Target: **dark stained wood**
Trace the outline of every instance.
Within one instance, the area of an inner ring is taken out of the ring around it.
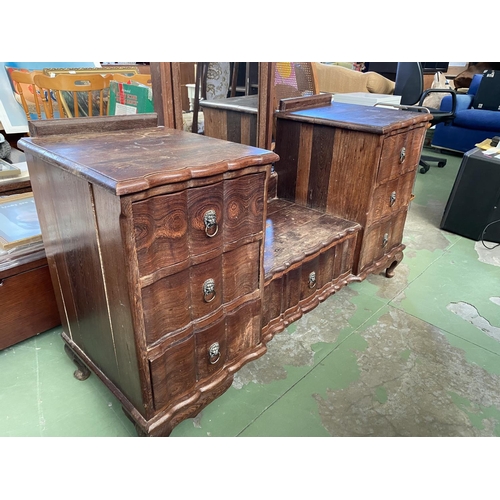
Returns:
[[[259,81],[259,89],[257,137],[257,146],[271,151],[273,138],[274,110],[274,80],[275,62],[259,62],[259,73],[258,77]]]
[[[407,113],[364,107],[333,107],[277,113],[277,151],[282,157],[271,177],[271,164],[278,160],[278,155],[266,150],[160,127],[67,135],[51,135],[23,140],[33,183],[50,268],[63,321],[65,342],[117,397],[141,435],[166,436],[179,421],[194,416],[229,387],[236,371],[249,361],[262,355],[273,336],[344,286],[385,268],[389,277],[402,259],[402,234],[427,116],[410,117]],[[269,114],[259,118],[258,143],[269,140]],[[261,63],[261,83],[269,79],[273,64]],[[259,110],[273,94],[264,89],[264,97],[259,96]],[[231,127],[243,136],[243,121]]]
[[[10,179],[2,179],[0,183],[0,196],[5,196],[24,193],[31,192],[31,184],[29,178],[27,179],[19,180],[15,178]]]
[[[332,94],[328,93],[323,94],[318,94],[310,96],[296,98],[296,97],[281,99],[279,105],[279,111],[294,111],[302,109],[308,109],[314,107],[321,107],[330,105],[332,100]]]
[[[77,118],[57,118],[49,120],[35,120],[28,123],[31,138],[32,137],[42,137],[52,135],[69,135],[81,132],[85,130],[89,133],[105,133],[119,130],[123,131],[136,129],[156,127],[158,124],[158,117],[156,113],[150,113],[148,114],[143,114],[116,116],[83,117]]]
[[[180,63],[166,62],[151,62],[150,66],[153,97],[154,109],[158,116],[158,124],[170,128],[183,129],[182,116],[181,76],[181,71]]]
[[[248,165],[265,165],[278,160],[277,154],[249,146],[233,143],[225,143],[223,147],[220,141],[191,133],[159,127],[148,129],[118,131],[107,134],[104,142],[102,133],[81,133],[67,136],[63,138],[55,136],[24,138],[20,141],[26,152],[43,155],[50,150],[50,162],[76,175],[106,188],[118,195],[135,193],[157,186],[185,181],[240,169]],[[174,156],[174,151],[183,152]]]
[[[205,127],[203,132],[207,136],[253,146],[257,145],[257,123],[258,97],[255,95],[219,99],[208,101],[201,101],[200,104],[203,110]]]
[[[418,113],[387,108],[379,107],[374,107],[335,102],[328,106],[311,108],[302,110],[287,112],[281,112],[276,116],[285,118],[289,120],[299,121],[333,127],[341,127],[349,130],[364,131],[374,134],[387,134],[406,127],[422,126],[433,118],[427,113]]]
[[[393,240],[381,254],[373,249],[374,243],[364,244],[364,238],[372,225],[391,217],[389,224],[396,224],[397,215],[406,209],[411,198],[411,191],[423,143],[423,139],[428,119],[425,114],[398,111],[380,108],[333,103],[329,106],[277,114],[277,137],[276,152],[281,158],[275,167],[278,177],[277,196],[301,205],[308,206],[332,215],[359,223],[363,227],[355,250],[353,272],[358,274],[374,265],[388,252],[392,252],[401,241]]]
[[[42,257],[13,268],[0,270],[0,301],[2,305],[2,320],[0,324],[0,350],[6,348],[59,325],[60,321],[46,259]]]

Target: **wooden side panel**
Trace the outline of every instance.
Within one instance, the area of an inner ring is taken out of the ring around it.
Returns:
[[[228,140],[228,136],[227,115],[226,111],[218,109],[206,107],[207,108],[203,108],[204,124],[204,134],[205,136],[219,139],[224,140]]]
[[[48,259],[54,260],[58,281],[55,285],[59,290],[64,308],[62,315],[66,316],[67,334],[116,385],[120,387],[119,379],[118,358],[108,310],[106,293],[101,270],[101,265],[91,188],[86,181],[39,160],[30,160],[30,174]]]
[[[125,256],[124,245],[121,236],[119,223],[121,214],[120,199],[101,188],[93,185],[93,195],[95,207],[99,249],[110,323],[111,332],[117,361],[118,375],[117,385],[137,408],[142,408],[142,391],[148,392],[141,385],[141,377],[143,381],[149,381],[149,373],[141,362],[140,366],[136,345],[134,324],[131,312],[131,304],[135,303],[134,293],[133,289],[129,289],[127,275],[124,271],[128,265],[134,265],[135,259]]]
[[[277,123],[276,138],[276,147],[275,152],[279,155],[280,159],[275,166],[275,170],[278,176],[278,183],[277,190],[278,198],[284,199],[290,201],[296,201],[296,188],[298,181],[297,177],[298,173],[298,160],[300,152],[301,140],[301,130],[302,126],[300,122],[289,121],[280,119],[278,114],[276,122]],[[307,160],[307,154],[304,153],[303,160],[301,157],[301,171],[302,175],[300,184],[301,193],[308,190],[303,181],[304,176],[303,173],[304,168],[308,172],[307,164],[303,163]]]
[[[368,208],[378,166],[381,140],[380,136],[368,133],[351,131],[343,129],[335,129],[335,151],[331,166],[331,177],[328,188],[328,201],[326,207],[326,212],[365,225],[366,221]]]

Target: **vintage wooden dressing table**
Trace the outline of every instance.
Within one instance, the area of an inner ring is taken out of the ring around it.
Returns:
[[[33,125],[32,137],[20,141],[26,154],[48,260],[64,331],[63,337],[69,353],[80,367],[78,375],[85,379],[91,368],[116,396],[141,435],[167,436],[178,422],[195,415],[230,386],[234,373],[249,361],[262,355],[273,336],[341,287],[384,268],[390,276],[402,257],[402,234],[412,186],[429,115],[352,105],[337,105],[278,114],[276,154],[271,151],[156,126],[153,117],[74,119],[70,127],[58,120]],[[277,185],[269,182],[271,167],[276,161]]]

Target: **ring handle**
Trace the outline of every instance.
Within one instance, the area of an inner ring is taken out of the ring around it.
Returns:
[[[209,348],[209,353],[208,351],[210,365],[211,364],[216,364],[219,360],[221,356],[220,351],[220,347],[218,342],[214,342]]]
[[[211,238],[215,236],[218,232],[218,228],[217,217],[215,210],[209,210],[204,214],[204,218],[205,232],[206,236]]]
[[[311,289],[315,287],[316,285],[316,274],[314,271],[310,273],[308,279],[308,285]]]
[[[206,280],[203,284],[203,294],[204,300],[207,304],[211,302],[215,299],[216,295],[215,286],[215,281],[211,278]]]
[[[406,149],[407,148],[403,147],[400,152],[400,156],[399,160],[401,164],[402,163],[405,161],[406,155]]]

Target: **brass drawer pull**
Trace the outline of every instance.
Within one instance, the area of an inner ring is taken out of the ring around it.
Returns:
[[[205,234],[210,238],[214,237],[218,232],[218,227],[217,218],[215,210],[209,210],[204,214]]]
[[[215,282],[214,280],[210,278],[205,281],[203,285],[203,290],[204,300],[207,304],[211,302],[215,299],[216,295],[215,286]]]
[[[309,288],[313,289],[316,285],[316,274],[314,271],[309,274],[308,283]]]
[[[387,233],[385,233],[383,237],[382,246],[383,247],[385,247],[387,244],[389,240],[389,234]]]
[[[407,148],[403,147],[400,152],[400,160],[399,158],[400,163],[403,163],[405,161],[406,155],[406,149]]]
[[[216,364],[219,360],[221,355],[220,354],[220,347],[218,342],[214,342],[209,348],[209,353],[208,351],[210,365],[211,364]]]
[[[390,207],[392,207],[396,201],[396,191],[393,191],[390,196]]]

